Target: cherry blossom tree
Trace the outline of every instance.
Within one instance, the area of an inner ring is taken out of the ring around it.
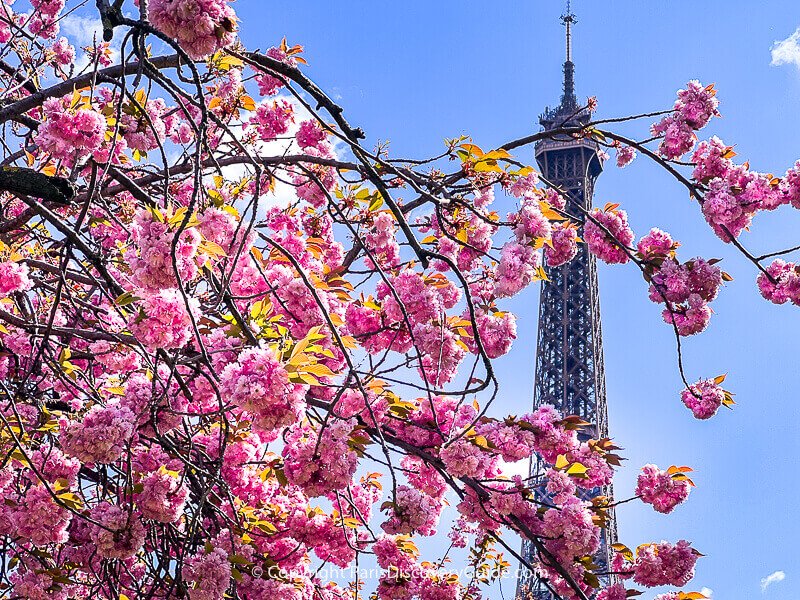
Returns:
[[[227,0],[96,0],[105,38],[81,49],[59,36],[60,20],[83,5],[63,0],[0,1],[2,162],[0,170],[0,589],[3,598],[355,599],[360,597],[440,599],[481,598],[483,586],[518,559],[561,598],[622,600],[641,587],[672,586],[660,600],[702,598],[685,590],[700,554],[685,540],[617,545],[610,573],[592,564],[608,515],[620,501],[602,495],[587,503],[587,490],[609,487],[620,458],[611,439],[579,441],[580,420],[547,406],[519,416],[495,415],[491,405],[501,389],[491,362],[509,351],[516,335],[516,318],[502,304],[574,257],[581,242],[601,261],[638,267],[677,342],[678,368],[686,386],[679,398],[701,420],[734,403],[720,376],[689,383],[681,355],[681,342],[707,328],[713,302],[728,275],[711,259],[678,257],[678,241],[657,227],[638,240],[618,204],[586,211],[514,154],[549,136],[573,136],[615,153],[620,168],[638,157],[654,161],[687,190],[715,235],[752,261],[761,293],[769,302],[800,304],[800,269],[785,257],[797,248],[756,256],[740,241],[758,211],[800,206],[800,162],[779,178],[736,163],[733,149],[715,137],[698,142],[697,133],[719,112],[714,88],[691,81],[666,111],[559,127],[525,136],[488,151],[469,138],[451,139],[429,158],[396,158],[348,120],[345,111],[303,73],[303,48],[284,41],[264,52],[246,50],[237,39],[237,16]],[[690,495],[689,467],[645,465],[632,496],[667,514]],[[469,548],[470,578],[447,574],[445,556],[425,556],[423,539],[439,533],[455,548]],[[378,581],[327,581],[318,575],[322,565],[349,567],[373,560],[383,571]],[[505,476],[502,465],[526,460],[536,454],[547,468],[526,478]],[[643,140],[626,138],[611,130],[620,121],[642,122]],[[518,536],[536,550],[532,564],[519,555]],[[591,98],[578,112],[590,115],[596,104]],[[442,516],[457,524],[441,532]]]

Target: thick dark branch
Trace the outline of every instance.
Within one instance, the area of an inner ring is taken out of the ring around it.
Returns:
[[[66,178],[47,175],[32,169],[7,166],[0,168],[0,191],[6,191],[18,194],[39,198],[43,200],[63,205],[70,205],[76,194],[73,184]]]
[[[5,122],[25,113],[40,105],[49,98],[60,97],[70,94],[75,90],[88,86],[99,76],[110,78],[118,77],[124,74],[136,73],[138,68],[138,62],[113,66],[101,70],[97,73],[91,72],[78,76],[32,94],[0,109],[0,122]],[[157,57],[148,60],[151,64],[160,69],[173,68],[179,66],[179,58],[176,54],[167,56]]]

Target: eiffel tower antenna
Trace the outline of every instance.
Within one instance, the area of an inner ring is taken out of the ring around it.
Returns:
[[[571,10],[571,0],[567,0],[566,5],[566,10],[564,14],[562,14],[560,18],[562,22],[566,27],[566,62],[572,62],[572,37],[571,26],[577,23],[576,15]]]

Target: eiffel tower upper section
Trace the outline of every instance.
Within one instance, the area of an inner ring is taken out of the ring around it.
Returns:
[[[596,260],[588,253],[585,244],[580,244],[577,256],[564,266],[547,269],[549,281],[544,282],[541,289],[536,363],[534,405],[552,404],[565,415],[578,415],[593,425],[585,432],[593,437],[606,437],[608,433],[605,383]],[[590,209],[595,182],[604,167],[597,143],[587,138],[575,139],[568,135],[554,134],[552,138],[540,140],[535,147],[536,160],[545,179],[562,190],[567,200],[566,212],[582,219],[580,208]],[[574,87],[574,67],[571,50],[571,26],[577,21],[569,9],[562,19],[567,29],[567,47],[561,103],[555,109],[546,109],[539,119],[544,131],[585,124],[590,120],[590,112],[577,104]]]

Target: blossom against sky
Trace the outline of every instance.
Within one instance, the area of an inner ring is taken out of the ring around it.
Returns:
[[[619,510],[620,533],[628,543],[686,535],[708,557],[698,562],[695,586],[713,589],[715,598],[755,597],[765,575],[784,568],[786,580],[767,589],[768,596],[779,600],[796,597],[790,560],[800,528],[799,483],[793,473],[800,446],[800,414],[789,356],[797,356],[800,314],[795,307],[766,304],[759,296],[752,267],[713,236],[698,209],[674,181],[640,157],[623,171],[609,164],[597,184],[596,205],[620,201],[637,236],[658,224],[683,241],[682,254],[719,257],[735,279],[720,290],[709,331],[684,345],[691,380],[727,373],[726,387],[736,393],[737,406],[709,421],[695,421],[680,401],[674,342],[635,267],[600,267],[600,280],[611,430],[629,460],[618,477],[617,490],[621,495],[632,494],[639,467],[648,462],[693,465],[697,487],[690,502],[657,519],[647,507],[627,505]],[[389,4],[353,2],[321,3],[305,0],[270,5],[244,0],[235,6],[242,19],[242,35],[247,44],[267,48],[283,37],[306,46],[310,75],[342,103],[351,122],[363,127],[371,140],[390,140],[394,154],[428,155],[440,149],[442,139],[469,132],[485,148],[531,132],[543,107],[559,103],[564,31],[556,19],[562,10],[561,2],[433,3],[416,0]],[[756,11],[750,2],[650,3],[622,0],[612,3],[574,2],[579,21],[575,29],[576,84],[579,96],[597,95],[601,118],[671,107],[675,91],[692,78],[717,85],[723,118],[709,127],[756,169],[782,173],[800,157],[796,141],[800,118],[800,71],[792,66],[792,36],[800,24],[800,6],[790,0],[761,2]],[[519,340],[497,367],[504,391],[495,411],[525,413],[531,404],[538,295],[531,289],[509,303],[519,315]],[[758,228],[742,237],[756,251],[795,241],[800,218],[785,212],[759,217]]]

